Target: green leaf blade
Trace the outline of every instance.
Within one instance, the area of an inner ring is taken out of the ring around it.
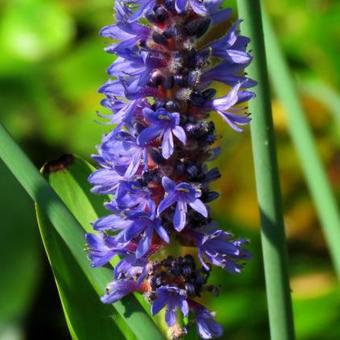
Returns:
[[[84,251],[84,233],[83,228],[53,189],[49,185],[25,154],[8,133],[4,127],[0,123],[0,157],[25,190],[38,205],[61,237],[98,295],[102,295],[106,285],[112,278],[112,270],[106,268],[102,268],[94,270],[90,267],[89,262]],[[136,300],[133,296],[129,296],[114,304],[114,307],[124,320],[135,335],[137,339],[150,340],[148,339],[159,340],[164,339],[164,337],[154,322],[145,312],[143,308]]]
[[[124,329],[124,335],[114,322],[118,321],[119,315],[111,305],[103,305],[100,301],[95,291],[88,281],[64,242],[42,214],[41,210],[37,205],[36,209],[38,222],[45,249],[51,265],[63,308],[66,320],[73,339],[81,340],[92,339],[98,337],[102,339],[115,339],[119,338],[132,339],[136,338],[130,333],[128,328]]]

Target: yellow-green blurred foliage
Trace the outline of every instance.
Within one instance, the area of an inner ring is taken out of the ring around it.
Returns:
[[[102,26],[112,22],[112,0],[1,0],[0,8],[0,120],[10,131],[37,165],[66,152],[89,158],[102,134],[111,127],[97,123],[96,111],[102,111],[97,89],[107,78],[105,70],[113,58],[102,51],[106,43],[97,33]],[[266,0],[266,4],[299,88],[301,98],[330,180],[338,198],[340,193],[340,144],[339,140],[340,118],[340,2],[336,0]],[[314,205],[308,192],[295,150],[288,135],[284,104],[273,98],[273,107],[289,254],[292,293],[298,338],[303,340],[324,339],[340,339],[340,296]],[[214,185],[222,197],[212,205],[215,218],[224,227],[237,235],[249,237],[253,257],[241,276],[230,276],[218,270],[211,280],[221,286],[221,296],[210,300],[211,308],[217,311],[217,319],[224,324],[226,339],[269,339],[269,334],[266,310],[265,292],[259,235],[259,226],[252,161],[249,127],[241,134],[237,134],[216,117],[218,132],[221,137],[222,153],[217,163],[224,177]],[[7,245],[0,248],[0,340],[10,336],[17,340],[23,335],[34,340],[43,329],[50,338],[62,339],[68,337],[60,309],[49,297],[54,288],[52,284],[46,284],[47,267],[43,260],[44,254],[38,244],[33,207],[20,188],[15,185],[8,172],[2,166],[0,170],[1,180],[0,211],[1,217],[0,240]],[[19,242],[24,237],[27,242]]]

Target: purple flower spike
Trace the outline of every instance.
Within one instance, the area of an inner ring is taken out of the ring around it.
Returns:
[[[162,156],[166,159],[170,158],[174,151],[174,136],[178,138],[183,144],[186,144],[186,135],[184,129],[179,125],[180,121],[180,117],[179,113],[175,112],[171,113],[162,108],[161,108],[154,112],[150,109],[146,108],[143,111],[146,119],[150,124],[150,126],[144,129],[138,137],[138,141],[139,145],[144,146],[150,143],[156,138],[162,138]]]
[[[185,317],[188,316],[189,308],[185,291],[182,291],[175,286],[171,286],[167,285],[162,287],[158,289],[156,293],[157,297],[152,306],[151,311],[153,315],[157,314],[160,310],[166,307],[166,321],[169,327],[173,326],[176,322],[176,317],[177,309],[180,309]]]
[[[207,204],[219,197],[219,193],[210,189],[211,183],[220,177],[219,169],[210,167],[208,163],[219,155],[220,147],[215,145],[218,135],[209,115],[215,110],[234,131],[242,131],[242,127],[250,122],[246,102],[255,96],[250,90],[257,82],[245,76],[245,68],[253,61],[248,49],[249,39],[239,34],[241,20],[231,23],[231,8],[222,8],[223,0],[116,0],[114,5],[116,16],[115,24],[103,27],[101,35],[114,41],[104,50],[117,56],[108,69],[109,80],[98,90],[105,98],[100,102],[108,113],[97,114],[115,127],[104,137],[93,158],[99,167],[89,178],[94,193],[105,195],[104,207],[110,212],[93,223],[94,234],[86,234],[88,255],[93,267],[109,265],[112,258],[118,254],[121,260],[113,269],[113,278],[101,300],[105,303],[113,303],[133,292],[143,293],[151,305],[152,315],[164,309],[170,337],[176,339],[182,338],[188,330],[181,318],[194,316],[199,336],[205,340],[222,336],[222,327],[215,322],[213,313],[196,301],[204,294],[219,290],[207,282],[214,266],[221,267],[231,273],[239,273],[244,261],[250,257],[244,248],[246,241],[234,238],[227,232],[215,229]],[[216,99],[215,82],[229,85],[230,91]],[[220,30],[221,35],[217,40],[209,41],[210,28]],[[179,256],[171,255],[181,244],[184,248],[179,253],[195,248]],[[228,20],[222,27],[230,27],[224,33],[215,25]],[[198,254],[197,260],[191,254]]]
[[[194,210],[201,214],[202,216],[207,217],[208,213],[207,209],[203,203],[199,198],[201,196],[201,192],[192,185],[188,183],[183,182],[178,184],[167,177],[163,177],[162,184],[164,188],[167,193],[167,195],[160,203],[158,207],[158,216],[164,211],[175,203],[176,203],[175,213],[173,219],[174,227],[179,233],[185,226],[186,222],[187,204]]]

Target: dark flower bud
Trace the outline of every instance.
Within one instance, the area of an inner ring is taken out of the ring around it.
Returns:
[[[199,168],[197,166],[193,165],[189,165],[186,170],[189,175],[193,178],[197,177],[199,174]]]
[[[162,156],[159,150],[155,148],[154,148],[150,151],[150,155],[153,161],[157,164],[161,165],[165,163],[166,161]]]
[[[195,296],[196,294],[196,290],[194,285],[190,283],[186,283],[185,285],[185,289],[189,296]]]
[[[194,50],[193,48],[188,51],[187,50],[186,57],[186,61],[187,67],[191,68],[195,68],[196,66],[197,53],[195,49]]]
[[[167,101],[165,105],[165,108],[170,112],[177,112],[179,110],[179,106],[178,105],[175,101]]]
[[[207,31],[210,25],[211,21],[211,19],[207,17],[200,17],[188,23],[185,27],[186,31],[189,36],[194,36],[197,38],[199,38],[204,35]]]
[[[195,106],[200,106],[205,105],[203,104],[207,101],[206,100],[201,94],[197,92],[192,92],[194,93],[191,93],[190,99],[191,103]]]
[[[192,255],[187,254],[187,255],[184,256],[184,259],[185,263],[189,264],[193,266],[195,266],[195,261]]]
[[[163,75],[158,71],[156,71],[151,75],[150,79],[148,83],[149,86],[153,87],[157,87],[162,84],[163,79]]]
[[[190,276],[192,272],[192,270],[190,266],[186,265],[185,265],[181,268],[182,272],[182,275],[185,276]]]
[[[164,35],[159,33],[155,31],[152,34],[152,39],[158,44],[166,46],[168,44],[168,40],[167,39]]]
[[[210,100],[215,97],[216,93],[216,89],[210,88],[202,92],[202,96],[207,100]]]
[[[181,163],[177,165],[176,168],[176,175],[181,176],[183,176],[185,172],[185,165],[182,163]]]
[[[183,87],[187,87],[188,85],[188,80],[186,76],[182,75],[175,75],[174,77],[174,81],[177,86]]]
[[[205,175],[205,179],[208,183],[209,182],[213,181],[221,177],[221,175],[218,169],[217,168],[213,168],[209,170]]]
[[[152,106],[153,109],[156,110],[160,108],[164,107],[165,103],[163,100],[159,100],[159,98]]]
[[[169,10],[174,12],[176,11],[175,9],[175,5],[173,0],[165,0],[164,3],[165,7]]]
[[[202,200],[208,203],[209,202],[210,202],[216,199],[220,196],[218,192],[212,191],[208,193],[202,197]]]
[[[159,23],[161,23],[165,21],[168,17],[168,13],[166,9],[162,6],[158,6],[156,10],[155,11],[156,18]]]
[[[174,80],[173,76],[165,76],[162,80],[162,84],[165,89],[169,89],[173,88],[174,84]]]
[[[146,13],[146,19],[151,22],[154,23],[156,23],[158,21],[155,13],[153,12],[148,12],[150,13]]]

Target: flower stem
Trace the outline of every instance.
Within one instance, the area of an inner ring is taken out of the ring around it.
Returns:
[[[251,49],[254,56],[254,60],[247,70],[251,78],[258,80],[258,85],[255,89],[257,97],[250,102],[250,111],[252,115],[251,129],[257,193],[260,208],[261,222],[261,233],[269,315],[271,340],[290,340],[295,338],[287,264],[287,255],[281,199],[274,133],[271,109],[271,101],[266,62],[261,15],[261,9],[260,0],[238,0],[239,17],[245,20],[242,29],[244,35],[251,38]]]
[[[312,133],[300,103],[293,79],[290,72],[270,23],[269,19],[263,10],[263,20],[266,43],[267,47],[268,65],[271,80],[278,97],[285,107],[288,121],[288,129],[301,162],[307,183],[323,228],[324,235],[328,244],[330,253],[337,274],[340,279],[340,217],[335,198],[316,148]]]

